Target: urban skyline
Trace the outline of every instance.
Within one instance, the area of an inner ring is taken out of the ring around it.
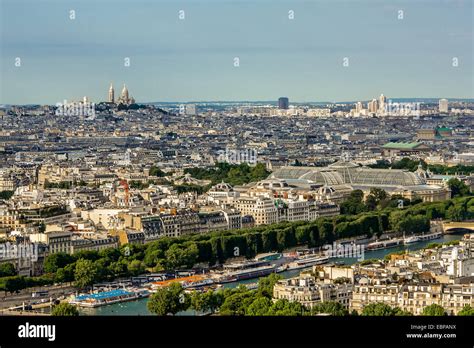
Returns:
[[[0,344],[39,342],[137,345],[142,340],[219,344],[223,342],[296,345],[301,341],[377,345],[395,340],[445,344],[467,343],[465,318],[474,314],[474,0],[189,0],[0,0],[0,321],[8,323]],[[268,321],[283,332],[249,339],[244,333],[256,328],[246,317],[291,317],[299,320]],[[103,334],[89,336],[90,328],[101,326]],[[232,325],[218,319],[235,315]],[[384,320],[361,320],[383,315]],[[132,334],[117,333],[117,326]],[[345,334],[331,334],[331,327]],[[43,315],[41,325],[33,323]]]
[[[244,103],[248,102],[253,103],[279,103],[281,98],[289,99],[289,106],[294,103],[299,104],[315,104],[344,104],[361,102],[365,102],[369,103],[375,100],[373,96],[366,99],[351,99],[345,100],[339,99],[331,100],[303,100],[305,101],[295,100],[290,97],[276,97],[266,100],[249,99],[233,100],[221,100],[217,99],[211,100],[184,100],[168,101],[164,100],[136,101],[134,97],[129,99],[134,103],[142,104],[165,103],[175,104],[178,103],[218,103],[222,102],[239,103]],[[6,103],[0,105],[54,105],[65,100],[74,101],[84,100],[82,99],[86,97],[88,101],[97,103],[104,102],[110,102],[111,98],[119,100],[122,98],[128,99],[128,85],[124,82],[120,95],[115,93],[116,87],[121,85],[119,84],[115,84],[111,81],[107,92],[100,96],[91,98],[89,95],[80,96],[76,96],[70,99],[63,98],[55,103],[50,104],[40,103],[14,104]],[[387,99],[387,101],[412,100],[422,100],[431,101],[445,99],[453,101],[466,101],[470,102],[474,101],[474,98],[470,98],[446,97],[442,96],[436,97],[420,97],[414,96],[410,97],[407,96],[403,97],[391,97]]]

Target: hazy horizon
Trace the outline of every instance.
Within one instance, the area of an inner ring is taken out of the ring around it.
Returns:
[[[1,0],[1,65],[0,104],[55,104],[64,100],[78,100],[84,96],[95,102],[106,101],[110,82],[114,82],[115,96],[119,95],[124,82],[138,103],[220,101],[272,101],[285,95],[293,102],[334,102],[371,100],[382,93],[393,99],[413,99],[409,97],[391,97],[402,94],[424,99],[474,99],[474,65],[473,2],[468,0],[394,0],[389,3],[379,0],[295,0],[291,2],[280,0],[116,0],[73,0],[66,2],[55,0]],[[240,58],[240,67],[234,67],[234,57]],[[130,58],[130,67],[123,66],[126,57]],[[185,19],[179,19],[179,10],[184,10]],[[343,67],[344,57],[349,58],[349,66]],[[21,66],[15,66],[15,58],[21,58]],[[70,19],[70,10],[75,10],[75,19]],[[452,63],[455,57],[459,63],[455,68]],[[294,19],[289,19],[289,11],[293,11]],[[403,11],[403,19],[399,19],[399,11]]]
[[[223,103],[269,103],[278,104],[278,100],[198,100],[192,101],[178,100],[176,101],[137,101],[137,104],[142,104],[146,105],[155,104],[182,104]],[[389,97],[387,101],[391,100],[396,102],[403,101],[432,100],[434,103],[443,98],[449,101],[459,101],[474,102],[474,98],[451,98],[437,97],[415,98],[404,97],[400,98],[396,97],[391,98]],[[359,102],[369,102],[371,99],[336,101],[292,101],[290,98],[290,106],[293,104],[332,104],[330,103],[339,104],[345,104]],[[18,105],[18,106],[41,105],[53,105],[55,104],[35,103],[16,104],[6,103],[2,103],[0,106],[13,106]],[[91,102],[98,103],[105,102],[105,100],[88,100]],[[80,98],[73,100],[67,100],[68,102],[79,101]],[[64,100],[58,102],[62,103]]]

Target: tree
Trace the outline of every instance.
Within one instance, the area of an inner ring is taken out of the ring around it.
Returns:
[[[373,195],[368,195],[365,201],[365,204],[368,210],[371,211],[375,210],[377,206],[378,203],[376,199]]]
[[[391,167],[394,169],[406,169],[413,172],[413,171],[417,170],[418,166],[421,164],[422,168],[425,169],[427,168],[427,165],[425,161],[421,160],[422,161],[412,160],[411,159],[406,157],[402,159],[393,163]]]
[[[261,163],[259,163],[254,166],[254,167],[250,169],[250,180],[253,181],[258,181],[268,177],[268,175],[271,173],[267,171],[266,168],[265,164]]]
[[[449,207],[446,213],[446,218],[451,220],[454,221],[463,221],[466,217],[467,213],[466,209],[464,205],[456,204]]]
[[[404,218],[401,218],[397,223],[396,221],[395,229],[401,232],[408,233],[427,232],[430,228],[430,224],[429,220],[426,216],[418,215],[409,215]]]
[[[176,269],[182,266],[189,268],[193,267],[197,260],[198,254],[198,249],[196,243],[191,243],[186,246],[184,245],[173,244],[165,253],[168,269]]]
[[[424,316],[443,316],[447,315],[446,311],[445,310],[442,306],[435,304],[431,304],[433,305],[428,306],[423,309],[422,314]]]
[[[296,241],[298,245],[302,245],[307,244],[310,240],[310,227],[306,225],[302,226],[297,227],[295,233]]]
[[[384,303],[371,303],[363,308],[363,310],[361,314],[363,316],[394,316],[396,312],[393,308],[388,305]]]
[[[242,316],[246,314],[246,308],[253,302],[255,298],[250,291],[244,288],[242,289],[238,289],[233,293],[225,297],[225,298],[219,312],[222,315],[229,315]]]
[[[179,312],[187,309],[190,304],[189,297],[184,293],[184,289],[182,287],[179,283],[172,283],[170,286],[158,289],[157,292],[152,295],[147,303],[147,307],[150,312],[161,316],[168,315],[174,315]]]
[[[263,251],[268,252],[274,251],[278,249],[278,244],[276,232],[272,230],[267,230],[262,233],[262,239]]]
[[[280,299],[273,303],[268,312],[268,315],[277,316],[301,316],[307,312],[305,308],[301,303],[293,301],[289,301],[285,299]]]
[[[383,200],[388,198],[388,195],[386,191],[380,188],[371,188],[369,194],[373,196],[377,202],[379,202]]]
[[[71,264],[69,264],[63,268],[59,268],[54,275],[55,282],[61,283],[66,282],[70,282],[74,281],[75,263]]]
[[[210,240],[211,247],[212,251],[212,258],[210,261],[211,265],[212,264],[214,263],[212,261],[222,264],[225,260],[224,254],[222,248],[221,238],[217,237],[212,237]]]
[[[166,176],[166,173],[165,173],[159,168],[155,166],[153,166],[150,168],[149,175],[152,176],[162,177]]]
[[[395,317],[396,316],[413,316],[413,313],[412,313],[408,311],[402,310],[402,309],[398,307],[394,307],[396,308],[393,308]]]
[[[474,308],[468,305],[465,305],[461,311],[459,311],[457,315],[460,316],[474,316]]]
[[[266,277],[260,278],[259,279],[258,284],[258,288],[257,293],[261,296],[263,296],[271,299],[273,296],[273,290],[274,286],[282,277],[281,275],[274,273],[273,273]]]
[[[157,262],[164,257],[164,252],[161,250],[149,250],[147,249],[146,253],[145,251],[145,256],[143,261],[146,267],[152,267],[156,266]]]
[[[260,297],[262,296],[258,297],[247,307],[246,311],[246,315],[251,316],[263,316],[268,315],[269,309],[270,309],[272,305],[272,300],[267,297]]]
[[[349,313],[347,309],[340,303],[335,301],[326,301],[321,303],[320,303],[313,307],[312,312],[313,314],[320,313],[325,313],[330,314],[334,316],[341,316],[348,315]]]
[[[367,210],[367,208],[365,204],[364,206],[363,200],[364,194],[362,190],[353,190],[350,195],[348,199],[343,202],[340,207],[342,215],[343,214],[355,215],[363,212]]]
[[[63,268],[67,265],[74,262],[74,258],[73,256],[66,253],[60,252],[59,253],[55,253],[48,256],[46,258],[44,262],[44,271],[47,273],[54,273],[56,272],[58,268]]]
[[[319,231],[320,240],[322,244],[327,243],[329,244],[333,242],[335,238],[333,231],[333,224],[329,221],[323,219],[323,220],[319,221],[317,226]]]
[[[59,304],[54,306],[51,313],[52,316],[79,316],[79,312],[75,306],[65,302]]]
[[[25,277],[21,276],[13,276],[9,277],[4,277],[0,279],[0,290],[7,292],[13,293],[25,288],[26,286]]]
[[[0,191],[0,199],[4,200],[8,200],[13,196],[14,192],[15,191]]]
[[[98,252],[99,257],[103,259],[106,259],[107,263],[114,262],[112,261],[116,261],[120,258],[121,254],[119,249],[115,248],[105,248],[107,249],[103,249]]]
[[[126,276],[128,273],[127,261],[123,259],[119,260],[120,261],[110,263],[108,267],[107,266],[108,272],[108,273],[116,277]]]
[[[98,260],[100,257],[97,251],[93,250],[81,250],[74,254],[74,257],[77,259],[85,259],[89,260],[94,261]]]
[[[97,273],[98,271],[94,263],[90,260],[83,259],[79,259],[76,264],[74,275],[76,284],[75,285],[79,288],[84,288],[93,285],[97,277]]]
[[[138,260],[132,260],[128,266],[128,270],[132,275],[136,276],[144,273],[145,272],[145,268],[143,262]]]
[[[370,210],[374,210],[379,206],[383,208],[383,207],[388,205],[389,203],[389,196],[385,190],[378,188],[372,188],[369,194],[366,198],[366,205],[369,211]]]
[[[451,190],[451,197],[460,197],[464,196],[469,195],[470,191],[469,187],[463,182],[456,178],[453,178],[449,180],[447,184],[448,186]]]
[[[191,308],[199,312],[205,313],[209,312],[214,313],[222,304],[223,300],[223,296],[221,292],[215,292],[211,290],[206,291],[208,292],[201,293],[197,291],[193,292],[191,296]]]
[[[253,258],[258,252],[262,248],[261,235],[259,234],[254,233],[250,233],[245,236],[246,250],[246,257],[249,258]]]
[[[38,229],[39,233],[44,233],[46,229],[46,225],[42,222],[38,225]]]
[[[0,265],[0,277],[13,276],[17,274],[15,267],[12,263],[3,263],[1,264]]]
[[[252,167],[245,163],[237,165],[233,165],[223,162],[219,162],[212,168],[207,169],[203,168],[193,168],[185,169],[184,173],[188,174],[197,179],[211,180],[213,185],[223,181],[233,185],[240,185],[254,181],[258,181],[267,178],[270,173],[266,169],[265,164],[259,163]]]

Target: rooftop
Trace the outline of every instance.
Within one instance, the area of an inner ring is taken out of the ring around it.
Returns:
[[[390,142],[384,145],[383,144],[383,148],[400,149],[414,149],[420,146],[421,145],[423,145],[423,143],[415,142],[410,143],[396,142]]]

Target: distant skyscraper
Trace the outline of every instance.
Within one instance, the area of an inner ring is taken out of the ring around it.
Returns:
[[[362,111],[363,107],[363,106],[362,102],[357,102],[356,105],[356,112],[359,113]]]
[[[114,98],[114,89],[112,84],[111,82],[108,94],[108,102],[110,103],[114,103],[115,99]]]
[[[382,115],[385,111],[386,102],[386,98],[382,93],[379,98],[379,110],[381,114],[382,112]]]
[[[286,97],[280,97],[278,100],[278,105],[279,109],[288,109],[289,107],[289,99]]]
[[[372,101],[368,103],[368,111],[372,113],[376,113],[378,110],[378,101],[376,99],[372,99]]]
[[[439,112],[442,113],[448,113],[448,100],[446,99],[440,99],[439,102]]]

